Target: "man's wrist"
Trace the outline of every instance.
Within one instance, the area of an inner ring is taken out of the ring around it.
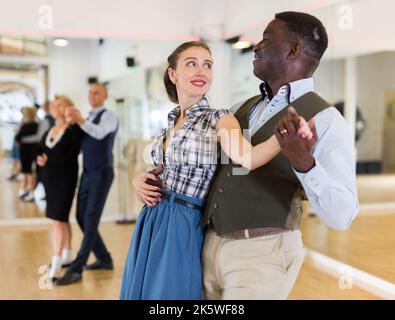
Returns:
[[[315,167],[315,158],[312,156],[303,161],[299,162],[298,163],[293,165],[294,168],[297,172],[302,173],[306,173]]]

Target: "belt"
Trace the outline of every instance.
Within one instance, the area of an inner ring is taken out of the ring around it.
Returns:
[[[190,208],[199,210],[203,210],[203,207],[197,205],[190,202],[177,197],[174,197],[174,202],[175,202]],[[166,193],[162,193],[162,198],[167,200],[170,201],[171,197],[172,196]]]
[[[231,239],[244,239],[255,238],[268,235],[272,235],[282,233],[291,230],[286,228],[270,227],[265,227],[263,228],[255,228],[243,229],[225,233],[218,236],[222,237],[220,238]],[[210,224],[211,228],[215,229],[214,223],[211,220]]]

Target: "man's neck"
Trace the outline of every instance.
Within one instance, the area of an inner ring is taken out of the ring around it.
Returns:
[[[92,106],[91,107],[91,112],[95,112],[95,111],[99,110],[105,106],[101,105],[99,106],[94,106],[96,107]]]
[[[266,88],[268,96],[270,100],[277,94],[281,87],[292,82],[293,82],[307,78],[311,77],[307,75],[300,76],[302,75],[299,76],[295,76],[279,80],[271,82],[270,81],[266,81]]]

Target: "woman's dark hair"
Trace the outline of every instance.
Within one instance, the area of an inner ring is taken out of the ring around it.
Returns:
[[[179,102],[176,87],[169,78],[168,72],[168,68],[175,69],[177,64],[178,59],[181,53],[193,47],[200,47],[206,49],[211,55],[211,51],[209,47],[206,43],[198,41],[190,41],[184,43],[179,46],[171,53],[167,59],[168,63],[168,66],[165,71],[164,76],[164,84],[169,98],[172,102],[177,103]]]

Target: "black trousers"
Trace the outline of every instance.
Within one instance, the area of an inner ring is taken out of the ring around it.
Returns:
[[[84,171],[82,175],[78,194],[77,205],[77,220],[80,227],[84,234],[80,249],[76,258],[73,262],[70,267],[74,272],[82,273],[83,268],[86,264],[92,250],[98,260],[108,263],[112,262],[111,256],[106,247],[102,238],[99,233],[98,229],[103,209],[111,186],[114,178],[114,172],[112,166],[107,168],[91,171]]]

